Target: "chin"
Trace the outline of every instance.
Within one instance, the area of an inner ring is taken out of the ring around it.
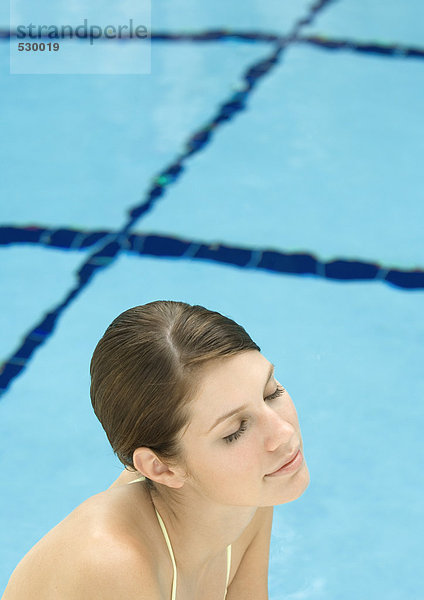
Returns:
[[[291,481],[287,482],[285,487],[283,483],[282,485],[281,493],[276,492],[277,500],[273,505],[285,504],[293,501],[299,498],[307,488],[310,482],[310,474],[305,462],[302,467]]]

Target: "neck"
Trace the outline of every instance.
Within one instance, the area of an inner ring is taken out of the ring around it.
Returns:
[[[243,533],[256,513],[256,507],[222,505],[200,495],[193,488],[189,488],[183,493],[171,494],[162,492],[149,494],[154,508],[158,511],[166,527],[173,549],[178,569],[183,571],[186,575],[202,573],[211,563],[225,552],[228,545],[233,544]]]

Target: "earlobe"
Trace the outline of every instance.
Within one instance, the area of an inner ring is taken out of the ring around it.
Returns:
[[[179,488],[183,486],[184,482],[178,474],[159,459],[151,449],[144,447],[139,447],[133,453],[133,463],[135,468],[143,475],[153,481],[173,488]]]

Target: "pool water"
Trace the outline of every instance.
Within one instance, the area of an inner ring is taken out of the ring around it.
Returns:
[[[151,73],[143,75],[13,75],[9,73],[9,22],[3,6],[0,16],[1,112],[3,118],[0,152],[1,167],[0,274],[2,280],[0,403],[0,465],[3,483],[0,498],[0,591],[23,554],[82,501],[106,487],[122,471],[92,410],[89,395],[89,362],[96,343],[114,317],[127,308],[159,299],[180,300],[217,310],[241,323],[276,367],[276,375],[296,403],[312,482],[298,501],[276,507],[270,546],[269,599],[418,600],[422,598],[423,481],[424,369],[422,183],[424,75],[423,4],[351,0],[320,2],[207,2],[156,0],[152,10]],[[56,2],[63,12],[73,3]]]

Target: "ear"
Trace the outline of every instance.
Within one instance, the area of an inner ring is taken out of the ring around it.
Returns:
[[[183,472],[177,468],[169,466],[159,459],[151,449],[146,447],[139,447],[133,453],[133,463],[135,468],[143,475],[149,479],[160,484],[162,484],[172,488],[180,488],[184,485],[185,479]]]

